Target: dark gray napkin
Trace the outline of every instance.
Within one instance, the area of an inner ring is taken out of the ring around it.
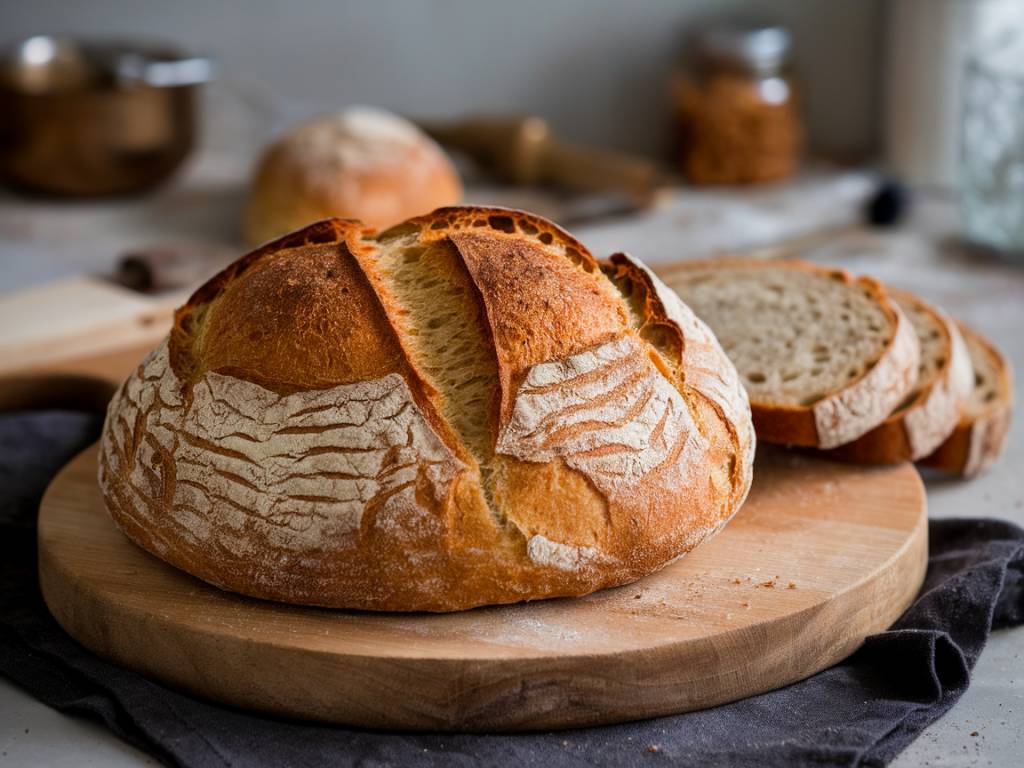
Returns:
[[[992,628],[1021,624],[1024,616],[1024,529],[999,520],[943,520],[930,522],[930,560],[925,586],[914,604],[890,631],[870,637],[862,649],[845,662],[792,686],[714,709],[616,726],[521,735],[395,734],[283,721],[206,703],[178,693],[95,657],[68,637],[49,616],[38,592],[35,556],[35,516],[42,491],[53,472],[97,436],[101,419],[97,415],[52,412],[0,416],[0,616],[0,672],[52,707],[97,718],[123,738],[172,766],[466,766],[470,765],[571,766],[675,765],[686,766],[845,766],[885,764],[955,703],[969,683],[970,672]]]

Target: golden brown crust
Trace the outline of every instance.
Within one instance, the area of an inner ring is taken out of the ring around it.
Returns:
[[[549,360],[567,357],[611,340],[622,334],[627,319],[619,303],[602,288],[597,275],[583,272],[567,260],[533,245],[512,238],[459,231],[448,236],[461,257],[483,302],[497,356],[502,395],[502,414],[507,416],[512,389],[528,367]]]
[[[172,338],[141,365],[111,403],[101,451],[100,481],[112,516],[134,541],[176,566],[234,592],[289,602],[380,610],[457,610],[475,605],[581,594],[634,580],[684,553],[720,527],[735,512],[749,488],[752,442],[748,408],[720,387],[733,370],[709,338],[675,322],[650,283],[649,322],[674,332],[683,350],[671,371],[586,248],[555,226],[530,215],[501,209],[444,209],[377,235],[352,221],[323,221],[245,256],[199,290],[179,313]],[[446,417],[455,384],[440,379],[410,335],[410,308],[380,260],[386,248],[400,261],[443,246],[451,256],[428,264],[453,264],[455,285],[471,285],[460,301],[478,302],[483,325],[475,331],[497,358],[503,405],[494,404],[489,449],[482,451]]]
[[[403,233],[415,232],[420,244],[449,243],[456,249],[487,318],[487,332],[497,358],[501,402],[494,419],[507,418],[512,392],[527,367],[547,360],[566,357],[619,336],[629,324],[622,305],[601,277],[598,263],[582,243],[552,222],[518,210],[494,207],[464,206],[441,208],[428,215],[414,218],[380,234],[377,239],[384,242]]]
[[[354,250],[344,243],[334,245],[289,250],[264,258],[228,284],[205,308],[205,317],[192,354],[203,363],[193,374],[197,377],[208,370],[230,372],[276,390],[280,387],[314,389],[371,379],[404,370],[404,357],[397,337]],[[360,324],[351,323],[352,315],[366,319]]]
[[[208,371],[230,373],[282,394],[380,378],[394,372],[404,377],[427,420],[450,446],[459,453],[458,443],[438,413],[430,388],[413,368],[386,306],[381,302],[378,281],[368,254],[373,253],[366,241],[373,231],[356,222],[340,219],[326,219],[272,241],[234,262],[194,292],[186,304],[177,310],[168,348],[173,369],[183,380],[193,383]],[[354,315],[362,322],[351,322]]]
[[[453,234],[448,238],[456,246],[484,302],[501,362],[517,372],[546,360],[568,356],[621,335],[626,316],[621,305],[608,294],[598,275],[585,273],[566,260],[532,245],[511,238],[467,232]]]
[[[583,244],[568,232],[553,222],[520,210],[495,206],[465,206],[440,207],[427,214],[412,218],[380,233],[379,239],[385,240],[399,232],[414,229],[419,231],[450,232],[473,230],[487,230],[492,232],[523,236],[534,239],[542,245],[558,247],[566,251],[576,251],[572,257],[582,262],[588,272],[598,269],[597,261]]]
[[[957,324],[964,339],[976,352],[988,357],[996,374],[995,397],[978,411],[971,413],[964,412],[952,433],[934,452],[920,461],[923,465],[946,472],[969,478],[986,471],[1001,455],[1007,442],[1013,409],[1013,374],[1011,365],[994,344],[980,333],[962,323]]]
[[[883,284],[869,277],[854,278],[847,270],[826,267],[794,259],[782,261],[736,257],[722,257],[716,259],[686,262],[665,269],[662,274],[670,287],[677,281],[685,281],[688,274],[711,269],[741,267],[745,269],[777,268],[781,266],[815,274],[861,288],[869,294],[888,318],[894,330],[890,341],[877,363],[840,389],[811,404],[795,406],[751,400],[754,425],[758,438],[766,442],[805,447],[832,448],[855,439],[879,424],[912,389],[916,375],[919,352],[914,333],[908,320],[889,297]]]

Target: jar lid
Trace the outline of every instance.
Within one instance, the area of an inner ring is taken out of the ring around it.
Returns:
[[[696,48],[699,56],[710,63],[722,63],[751,69],[758,72],[767,72],[779,70],[786,62],[791,46],[791,35],[785,27],[777,25],[730,25],[707,28],[696,37]]]

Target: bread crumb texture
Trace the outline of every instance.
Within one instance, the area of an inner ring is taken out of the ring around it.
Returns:
[[[679,284],[680,296],[711,326],[725,350],[737,366],[752,399],[779,405],[813,405],[830,392],[844,387],[862,376],[881,356],[893,334],[892,323],[868,291],[839,280],[828,279],[817,273],[790,269],[765,267],[756,269],[738,268],[700,271]]]
[[[668,281],[686,304],[708,323],[739,372],[753,405],[759,435],[767,441],[830,448],[850,442],[881,423],[911,392],[917,377],[919,352],[913,328],[876,281],[853,278],[841,270],[831,270],[798,261],[776,262],[728,258],[715,261],[693,263],[671,274]]]

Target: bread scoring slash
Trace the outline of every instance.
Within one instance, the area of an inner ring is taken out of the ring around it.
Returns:
[[[708,328],[642,264],[622,254],[600,265],[582,244],[548,221],[510,209],[446,208],[378,233],[355,221],[328,219],[269,243],[212,278],[178,311],[171,334],[120,388],[109,408],[101,445],[99,480],[110,514],[131,540],[174,566],[230,591],[293,603],[357,609],[451,611],[483,605],[583,594],[639,579],[691,549],[723,526],[742,504],[751,483],[754,441],[749,405],[738,376]]]

